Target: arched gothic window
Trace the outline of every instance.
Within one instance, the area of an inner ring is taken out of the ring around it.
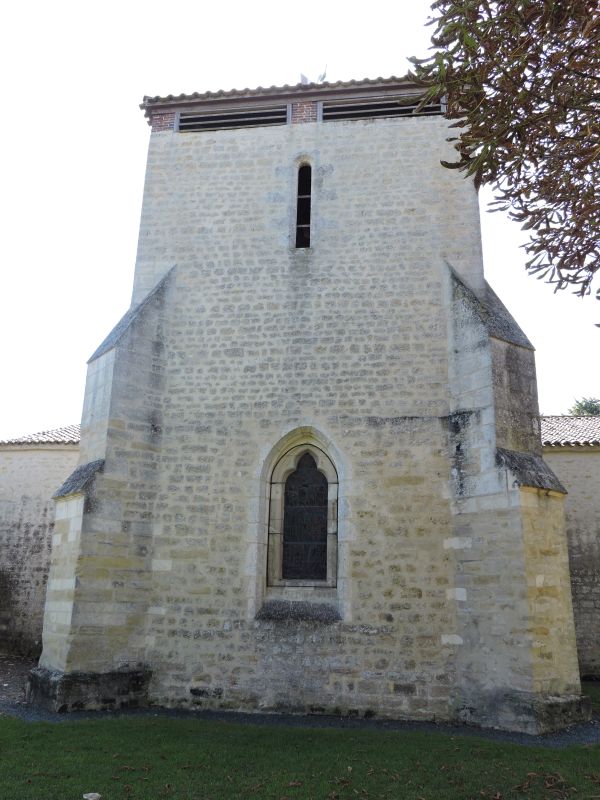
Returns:
[[[299,445],[287,452],[276,464],[271,478],[270,491],[268,555],[268,584],[272,586],[293,585],[335,586],[337,578],[337,516],[338,478],[334,465],[323,451],[312,445]]]

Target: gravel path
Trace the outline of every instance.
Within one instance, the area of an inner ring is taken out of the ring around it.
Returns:
[[[596,718],[587,724],[572,727],[559,733],[538,736],[490,730],[482,730],[464,726],[436,723],[351,718],[320,715],[316,716],[208,711],[190,711],[152,708],[112,712],[76,712],[66,715],[44,711],[26,704],[24,689],[27,673],[37,663],[31,660],[0,654],[0,715],[16,717],[28,722],[43,721],[57,723],[88,719],[141,716],[142,717],[197,718],[219,722],[295,727],[358,729],[435,732],[455,736],[475,737],[524,745],[557,748],[575,745],[587,745],[600,744],[600,718]]]
[[[17,708],[24,705],[25,701],[25,693],[24,689],[27,673],[35,666],[37,662],[31,659],[27,659],[0,653],[0,709],[8,705],[13,705]]]

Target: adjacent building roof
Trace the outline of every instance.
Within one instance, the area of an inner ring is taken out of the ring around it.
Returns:
[[[80,438],[80,425],[71,425],[63,427],[40,432],[13,439],[0,440],[0,445],[19,445],[52,444],[79,444]]]
[[[600,416],[541,416],[541,433],[543,445],[555,447],[562,446],[600,446]],[[80,438],[80,425],[70,425],[64,427],[32,434],[17,438],[0,440],[0,445],[62,444],[79,444]]]
[[[564,446],[600,446],[600,416],[563,416],[541,416],[542,445],[555,447]]]

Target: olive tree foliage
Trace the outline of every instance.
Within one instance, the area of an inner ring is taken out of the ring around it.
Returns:
[[[493,210],[505,210],[531,234],[526,246],[528,271],[555,284],[558,290],[572,285],[578,295],[590,294],[595,274],[600,275],[600,3],[596,0],[436,0],[432,5],[433,55],[426,59],[412,58],[412,79],[427,89],[423,103],[433,98],[446,97],[447,115],[457,130],[453,141],[459,158],[443,165],[472,175],[476,186],[491,184],[494,192]]]
[[[576,416],[600,416],[600,399],[596,398],[582,398],[578,400],[575,400],[574,405],[570,408],[568,414]]]

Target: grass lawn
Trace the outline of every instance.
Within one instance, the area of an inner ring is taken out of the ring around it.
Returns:
[[[425,800],[536,798],[600,798],[600,746],[581,746],[555,750],[489,742],[484,740],[433,733],[267,727],[191,719],[141,718],[103,719],[54,724],[25,722],[0,716],[0,799],[5,800],[80,800],[84,792],[100,792],[103,800],[169,798],[215,800],[222,798],[326,799],[347,798],[401,798],[405,800]]]

